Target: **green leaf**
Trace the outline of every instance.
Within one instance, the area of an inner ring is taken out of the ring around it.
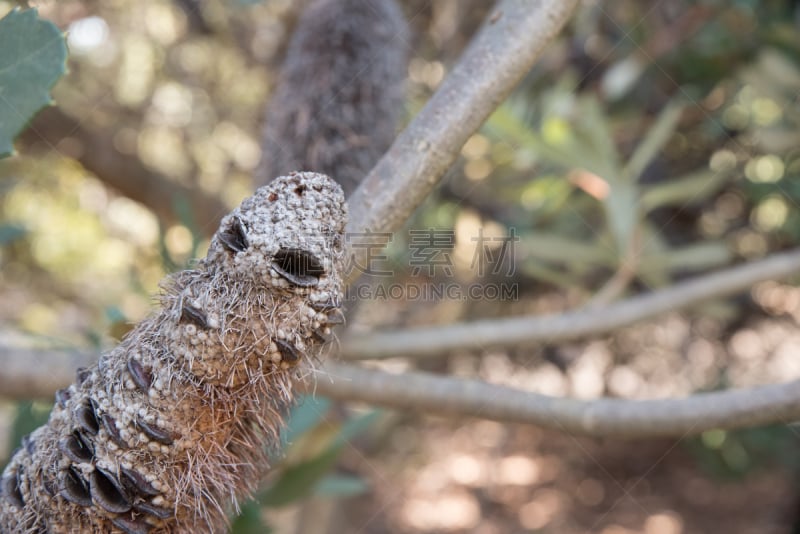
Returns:
[[[285,430],[282,435],[282,439],[284,446],[293,442],[302,434],[317,425],[327,412],[331,403],[328,398],[307,395],[302,397],[292,409],[289,416]]]
[[[701,271],[727,264],[731,260],[732,254],[725,242],[713,241],[708,241],[677,248],[670,249],[661,253],[652,255],[642,258],[640,265],[640,271],[647,271],[653,269],[666,269],[672,272],[679,270],[686,271]]]
[[[245,503],[241,510],[241,514],[236,517],[232,522],[231,527],[231,534],[267,534],[273,531],[263,521],[261,515],[261,507],[259,503],[255,501],[250,501]]]
[[[333,441],[333,446],[336,447],[343,445],[353,438],[367,430],[383,413],[381,410],[373,410],[366,413],[348,420],[343,425],[341,430]]]
[[[719,172],[703,169],[668,181],[644,188],[641,197],[641,204],[644,210],[648,212],[656,208],[671,205],[684,205],[688,203],[701,201],[719,190],[722,185],[729,179],[732,173],[724,171]]]
[[[672,136],[680,119],[684,105],[674,102],[664,108],[637,147],[629,160],[624,172],[630,180],[637,180],[646,167],[663,148]]]
[[[0,246],[5,245],[17,240],[26,235],[27,230],[23,225],[12,223],[8,223],[0,225]]]
[[[570,265],[577,264],[601,265],[609,267],[613,267],[615,263],[615,258],[608,247],[596,242],[577,241],[557,235],[540,232],[534,232],[523,235],[518,250],[524,257]]]
[[[609,226],[617,247],[618,256],[624,256],[631,245],[633,233],[638,225],[640,211],[637,187],[634,183],[619,182],[611,184],[611,188],[607,197],[604,202],[604,207]]]
[[[502,105],[490,117],[487,123],[487,129],[496,135],[514,144],[531,150],[540,158],[553,165],[568,169],[573,168],[579,164],[570,151],[571,138],[567,135],[563,143],[557,146],[546,142],[518,118],[508,105]],[[569,130],[565,134],[570,134]]]
[[[38,18],[37,13],[35,9],[21,11],[15,8],[0,21],[0,157],[13,153],[13,140],[38,111],[52,101],[49,92],[55,83],[65,73],[67,52],[64,35],[53,23]]]
[[[619,158],[609,121],[596,97],[584,97],[579,102],[580,121],[577,123],[579,136],[572,153],[578,165],[596,174],[607,181],[612,186],[624,179],[619,162]]]
[[[276,507],[287,505],[303,498],[310,494],[319,480],[332,469],[343,447],[339,445],[328,449],[323,453],[308,461],[286,468],[276,482],[259,496],[259,500],[263,505]]]
[[[9,435],[9,450],[14,450],[20,446],[23,437],[29,434],[34,430],[46,423],[49,417],[51,406],[47,404],[28,401],[24,401],[17,404],[15,416]]]
[[[329,475],[320,480],[314,490],[314,494],[319,497],[336,498],[344,498],[356,496],[365,493],[368,489],[368,485],[362,478],[348,475]]]

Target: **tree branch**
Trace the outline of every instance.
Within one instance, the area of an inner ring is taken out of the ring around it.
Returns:
[[[485,320],[443,326],[379,332],[345,337],[341,353],[345,359],[356,359],[429,356],[463,348],[480,348],[538,343],[552,343],[605,333],[669,311],[691,306],[705,300],[726,296],[742,291],[761,281],[789,276],[800,272],[800,249],[789,252],[775,254],[765,259],[730,268],[726,270],[698,277],[661,290],[628,299],[601,309],[587,309],[574,312],[542,316],[530,316]]]
[[[349,199],[351,211],[348,232],[390,232],[399,229],[420,204],[454,161],[464,143],[507,96],[565,24],[577,4],[577,0],[544,0],[535,3],[525,0],[501,0],[497,5],[462,57],[424,108],[397,138],[389,150]]]
[[[328,361],[316,371],[313,379],[303,384],[306,390],[341,400],[364,402],[396,409],[416,411],[427,414],[470,416],[506,422],[525,423],[579,434],[624,437],[684,436],[712,429],[733,429],[775,423],[789,423],[800,418],[800,381],[728,391],[697,394],[681,399],[641,400],[611,399],[581,400],[548,396],[478,381],[408,371],[396,374]],[[70,352],[51,350],[23,349],[0,346],[0,390],[5,398],[20,399],[42,398],[51,399],[55,390],[74,381],[74,368],[91,365],[98,355],[88,352]]]
[[[76,369],[90,366],[98,360],[99,354],[87,351],[71,351],[52,349],[53,350],[18,347],[4,341],[0,346],[0,392],[4,398],[21,400],[26,399],[37,399],[52,400],[55,391],[67,386],[75,380]]]
[[[412,410],[427,414],[470,416],[500,421],[532,424],[577,434],[623,437],[687,436],[711,429],[732,429],[776,423],[788,424],[800,418],[800,380],[783,384],[692,395],[681,399],[647,400],[601,399],[586,401],[548,396],[478,381],[440,376],[417,372],[404,372],[400,375],[348,365],[329,363],[318,371],[314,390],[318,393],[343,400],[364,402],[404,410]]]

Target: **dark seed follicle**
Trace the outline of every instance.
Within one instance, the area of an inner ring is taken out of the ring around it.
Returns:
[[[154,505],[148,502],[141,501],[134,504],[133,508],[140,513],[150,515],[160,519],[166,519],[171,517],[173,513],[172,510]]]
[[[97,467],[90,475],[90,492],[93,502],[105,510],[112,513],[123,513],[129,511],[132,506],[130,499],[112,474]]]
[[[143,518],[123,517],[116,517],[111,520],[112,524],[126,534],[149,534],[153,528],[145,522]]]
[[[105,430],[109,437],[117,446],[125,448],[128,447],[127,442],[123,440],[114,420],[112,416],[108,414],[104,414],[101,418],[101,421]]]
[[[143,475],[132,469],[122,467],[120,468],[122,483],[133,493],[150,497],[158,495],[159,491],[154,488],[146,479]]]
[[[144,392],[148,392],[152,383],[152,377],[150,372],[138,361],[134,359],[129,359],[127,362],[127,369],[135,384]]]
[[[165,445],[169,445],[173,443],[174,439],[172,435],[168,432],[144,421],[140,419],[136,421],[136,426],[149,438]]]
[[[3,497],[15,507],[20,508],[24,506],[23,496],[19,484],[20,482],[19,471],[11,473],[8,473],[3,477],[1,485]]]
[[[75,418],[78,425],[85,433],[92,436],[96,435],[99,430],[99,423],[96,416],[94,404],[90,401],[87,401],[80,405],[76,410]]]
[[[194,324],[199,327],[204,329],[208,328],[207,318],[203,311],[192,306],[187,303],[183,303],[181,311],[181,320],[185,322],[189,322]]]
[[[243,224],[240,218],[234,216],[225,230],[221,231],[218,235],[221,242],[230,252],[243,252],[248,246],[247,234]]]
[[[0,533],[123,532],[127,534],[205,534],[226,532],[228,521],[225,512],[254,491],[267,470],[272,451],[264,444],[277,443],[284,415],[293,401],[293,381],[304,375],[303,364],[311,365],[325,355],[326,317],[334,315],[342,301],[343,239],[347,213],[341,188],[325,176],[312,173],[298,173],[278,179],[258,191],[222,221],[205,258],[194,264],[192,269],[173,274],[162,285],[159,309],[134,328],[118,346],[103,355],[97,365],[80,372],[72,386],[59,391],[48,424],[34,431],[24,447],[11,458],[1,480]]]
[[[55,396],[55,400],[56,404],[62,408],[66,407],[68,401],[71,395],[69,389],[65,388],[64,389],[60,389],[56,391]]]
[[[90,445],[87,445],[76,430],[71,435],[61,438],[58,443],[58,449],[68,458],[74,462],[79,463],[87,463],[91,461],[93,457],[93,451]]]
[[[66,500],[82,507],[88,507],[92,505],[92,502],[88,484],[74,466],[71,466],[62,472],[59,494]]]
[[[301,287],[312,287],[318,284],[320,278],[324,273],[324,269],[317,258],[307,251],[299,249],[281,249],[275,256],[272,265],[274,270],[291,284]]]

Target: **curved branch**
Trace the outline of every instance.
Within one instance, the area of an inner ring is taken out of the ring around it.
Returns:
[[[420,204],[456,158],[462,146],[506,97],[564,25],[577,4],[576,0],[545,0],[534,3],[524,0],[502,0],[495,8],[460,60],[424,108],[398,137],[389,150],[349,199],[351,214],[348,232],[390,232],[399,228]]]
[[[572,433],[600,436],[633,437],[675,436],[682,437],[712,429],[731,429],[775,423],[789,423],[800,418],[800,380],[781,384],[709,393],[700,393],[682,399],[642,400],[609,399],[583,400],[552,397],[473,380],[458,379],[417,372],[405,372],[401,375],[349,365],[329,363],[317,372],[316,392],[338,399],[364,402],[399,409],[431,414],[470,416],[500,421],[532,424]]]
[[[587,309],[569,313],[486,320],[443,326],[371,333],[344,338],[342,353],[346,359],[355,359],[427,356],[463,348],[480,348],[538,343],[551,343],[600,334],[670,311],[690,306],[705,300],[726,296],[742,291],[761,281],[789,276],[800,272],[800,249],[789,252],[775,254],[765,259],[730,268],[723,271],[701,276],[661,290],[628,299],[601,309]]]
[[[313,380],[304,384],[306,390],[342,400],[365,402],[386,407],[430,414],[466,416],[509,422],[532,424],[578,434],[624,437],[683,436],[713,429],[733,429],[775,423],[788,423],[800,418],[800,380],[781,384],[709,393],[701,393],[680,399],[640,400],[612,399],[581,400],[553,397],[473,380],[441,376],[413,371],[396,374],[345,364],[328,362],[315,372]],[[73,381],[75,366],[89,366],[98,356],[92,353],[0,347],[0,390],[7,399],[51,398],[55,390]]]

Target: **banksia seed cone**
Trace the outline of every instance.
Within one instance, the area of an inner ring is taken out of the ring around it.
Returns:
[[[264,186],[223,219],[206,256],[195,269],[171,275],[164,284],[160,310],[139,324],[116,348],[103,355],[97,365],[78,372],[77,382],[56,394],[56,402],[48,423],[28,436],[3,473],[0,485],[0,531],[4,533],[218,533],[225,530],[226,514],[238,499],[252,492],[266,469],[270,444],[277,444],[284,411],[292,401],[292,384],[300,365],[318,359],[331,329],[341,318],[343,242],[346,212],[342,189],[325,175],[297,172]]]

